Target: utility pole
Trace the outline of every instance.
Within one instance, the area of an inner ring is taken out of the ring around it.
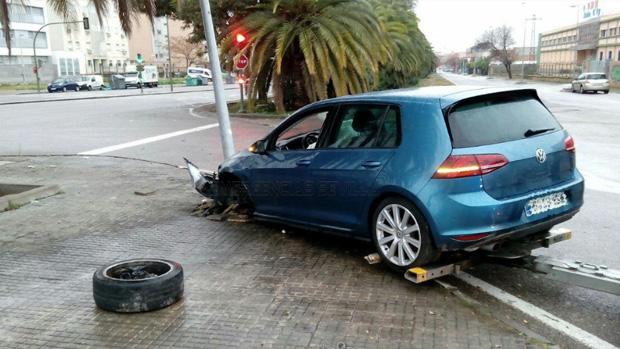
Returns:
[[[169,15],[166,15],[167,38],[168,50],[168,77],[170,84],[170,91],[173,92],[172,69],[172,66],[171,53],[172,55],[171,48],[169,24]]]
[[[89,29],[89,22],[87,17],[84,17],[84,19],[80,21],[58,22],[53,22],[45,24],[38,29],[34,36],[33,41],[33,51],[34,65],[37,84],[37,93],[40,93],[40,82],[39,69],[38,60],[36,52],[36,41],[38,36],[42,29],[46,27],[51,25],[64,24],[83,23],[85,30]]]
[[[536,21],[541,20],[543,18],[538,18],[534,13],[531,18],[526,18],[525,20],[524,35],[521,61],[522,75],[522,80],[525,80],[525,61],[523,56],[525,56],[525,48],[527,32],[527,22],[532,20],[531,36],[531,40],[530,44],[533,45],[535,44],[535,33]],[[533,55],[534,46],[532,46],[528,52],[528,60],[531,53]]]
[[[212,77],[214,88],[216,107],[218,117],[221,141],[225,158],[231,157],[235,151],[229,117],[228,108],[224,94],[224,89],[216,39],[210,7],[209,0],[200,0],[200,3],[205,33],[205,37],[207,42],[209,59],[211,63]]]

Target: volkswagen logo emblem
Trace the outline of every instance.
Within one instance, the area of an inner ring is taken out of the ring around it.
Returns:
[[[542,164],[543,163],[546,161],[546,154],[544,150],[539,148],[540,149],[537,149],[535,154],[536,156],[537,161]]]

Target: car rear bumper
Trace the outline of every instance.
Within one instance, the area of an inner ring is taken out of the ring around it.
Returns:
[[[584,84],[584,90],[589,91],[608,91],[609,89],[609,84]]]
[[[420,198],[425,204],[426,213],[436,246],[443,251],[461,250],[484,245],[506,238],[519,237],[546,230],[557,224],[569,219],[578,212],[583,203],[584,180],[576,170],[572,179],[551,187],[500,200],[493,198],[480,188],[480,178],[473,177],[466,180],[471,181],[469,188],[457,193],[449,193],[454,188],[449,180],[431,180],[421,193]],[[558,192],[564,192],[569,202],[564,206],[549,210],[545,212],[528,216],[525,211],[525,206],[530,200]],[[456,238],[479,235],[479,238],[468,241],[460,241]],[[429,197],[425,196],[424,192],[435,193]],[[458,187],[463,188],[462,178]]]

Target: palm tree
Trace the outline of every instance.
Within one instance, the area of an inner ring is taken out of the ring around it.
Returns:
[[[160,7],[173,8],[170,4],[175,2],[169,0],[90,0],[90,2],[95,8],[100,23],[102,23],[104,18],[113,6],[118,13],[119,18],[123,31],[127,34],[131,34],[132,23],[137,13],[144,13],[152,20],[156,14],[158,6]],[[10,15],[9,0],[0,0],[0,22],[7,47],[10,55],[11,50],[10,31]],[[71,18],[75,12],[73,0],[47,0],[51,8],[56,12],[66,18]],[[15,3],[19,5],[26,5],[28,0],[19,0]]]
[[[399,57],[381,66],[382,71],[390,75],[392,87],[404,87],[417,78],[428,74],[433,68],[435,57],[430,44],[417,25],[418,21],[417,17],[413,11],[414,1],[410,0],[372,0],[372,4],[389,37],[388,43],[392,57]]]
[[[278,112],[284,112],[286,104],[294,107],[333,95],[337,96],[369,91],[378,74],[380,63],[387,61],[390,55],[383,27],[369,3],[364,0],[280,0],[270,3],[257,5],[256,10],[248,16],[236,23],[232,31],[246,31],[251,39],[249,45],[239,51],[233,47],[231,34],[222,44],[223,52],[248,53],[250,58],[249,71],[253,77],[260,77],[252,80],[250,100],[254,100],[257,88],[265,88],[263,79],[271,77],[275,103]]]

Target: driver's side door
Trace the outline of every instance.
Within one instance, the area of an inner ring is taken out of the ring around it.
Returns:
[[[264,154],[257,154],[250,171],[251,179],[251,190],[255,206],[255,214],[268,218],[279,218],[302,223],[309,223],[308,204],[312,199],[315,184],[310,171],[310,165],[317,154],[320,144],[333,113],[333,107],[325,107],[307,111],[288,119],[271,133],[266,140],[268,148]]]

